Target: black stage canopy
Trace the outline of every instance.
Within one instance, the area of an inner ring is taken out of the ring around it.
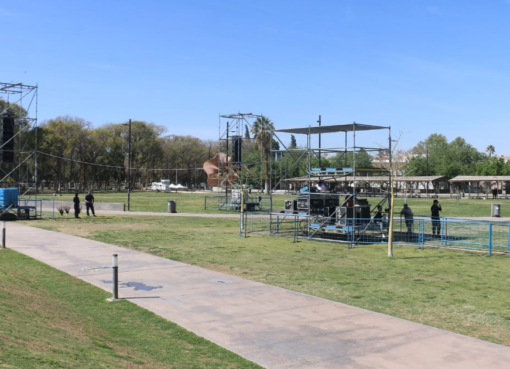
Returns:
[[[340,132],[344,132],[365,131],[372,130],[389,129],[389,127],[371,125],[356,123],[351,123],[347,124],[343,124],[323,126],[313,126],[301,128],[280,129],[274,131],[294,134],[320,134]]]

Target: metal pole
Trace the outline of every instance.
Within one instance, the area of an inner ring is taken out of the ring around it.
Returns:
[[[226,165],[227,177],[225,181],[224,179],[225,189],[225,203],[229,202],[228,201],[228,185],[229,169],[230,171],[229,164],[229,122],[227,122],[226,139]]]
[[[426,150],[426,166],[427,176],[429,176],[429,150],[427,145]],[[429,179],[427,179],[426,187],[426,191],[427,197],[428,199],[428,191]]]
[[[488,241],[488,256],[492,256],[492,224],[489,224]]]
[[[389,128],[388,148],[389,148],[388,152],[389,164],[389,174],[390,196],[390,211],[389,218],[388,241],[388,257],[393,257],[393,242],[394,220],[393,218],[394,214],[394,200],[393,179],[393,175],[392,152],[392,145],[391,132],[391,128]]]
[[[130,211],[130,203],[131,183],[131,119],[129,119],[128,139],[128,211]]]
[[[320,132],[318,136],[319,144],[319,151],[318,155],[319,163],[319,168],[321,168],[322,167],[321,162],[321,135]],[[320,128],[321,125],[321,115],[319,115],[318,124]]]
[[[507,234],[507,252],[510,252],[510,222],[508,223]]]
[[[240,188],[241,194],[241,210],[240,208],[241,216],[241,220],[240,224],[241,228],[241,233],[244,228],[245,228],[244,219],[244,214],[245,208],[244,210],[245,204],[245,200],[246,200],[244,196],[244,189],[241,185],[241,190]]]
[[[5,249],[6,247],[6,223],[7,222],[3,221],[2,234],[2,248]]]
[[[118,256],[117,254],[113,254],[112,262],[113,276],[113,300],[117,300],[118,298]]]
[[[35,104],[36,110],[35,131],[35,155],[34,172],[35,192],[35,198],[37,201],[38,187],[38,135],[38,128],[37,117],[38,95],[38,87],[36,84],[35,95],[36,102]],[[37,211],[36,214],[37,216]]]
[[[63,167],[63,146],[64,145],[60,144],[60,157],[59,174],[59,196],[61,196],[62,177]]]

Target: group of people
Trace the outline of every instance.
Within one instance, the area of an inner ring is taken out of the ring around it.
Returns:
[[[434,237],[441,235],[441,230],[440,211],[442,211],[442,208],[437,199],[435,199],[431,208],[432,232]],[[407,230],[407,234],[412,234],[413,223],[414,221],[413,214],[412,210],[407,203],[405,203],[400,213],[404,218],[406,224]]]
[[[85,197],[85,201],[87,217],[89,217],[91,212],[94,217],[96,217],[94,207],[94,197],[91,192],[92,191],[88,191],[86,196]],[[81,218],[79,217],[80,209],[80,203],[79,194],[75,192],[75,196],[73,199],[74,206],[75,218]]]

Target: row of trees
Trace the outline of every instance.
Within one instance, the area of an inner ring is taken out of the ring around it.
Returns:
[[[42,188],[52,186],[55,191],[59,190],[59,182],[63,189],[110,188],[114,187],[119,189],[127,185],[128,143],[128,122],[107,124],[95,129],[85,119],[63,116],[43,122],[36,127],[25,129],[18,125],[16,131],[23,130],[17,137],[15,146],[16,158],[15,163],[2,163],[2,170],[6,173],[13,172],[7,177],[6,182],[33,183],[35,176],[35,160],[24,160],[29,157],[34,158],[37,154],[37,164],[38,182]],[[141,121],[132,121],[131,126],[131,187],[147,186],[152,182],[167,178],[191,187],[206,181],[205,173],[201,170],[203,162],[209,159],[218,149],[217,142],[201,140],[190,136],[165,135],[165,127]],[[12,171],[19,163],[23,163],[17,170]],[[37,146],[37,153],[33,152]]]
[[[62,116],[42,122],[36,127],[31,127],[30,122],[25,119],[26,111],[14,104],[7,104],[0,99],[0,110],[16,117],[15,161],[13,163],[1,162],[1,168],[5,177],[3,181],[10,185],[20,184],[33,185],[37,166],[38,182],[42,190],[49,188],[56,192],[60,190],[79,190],[91,188],[108,189],[127,187],[127,172],[129,153],[131,157],[131,188],[148,187],[151,182],[167,179],[190,188],[197,188],[207,181],[206,173],[202,170],[203,163],[213,157],[220,149],[218,140],[203,140],[190,136],[167,135],[166,127],[142,121],[131,121],[131,132],[129,136],[129,122],[112,123],[96,128],[82,118]],[[254,138],[246,137],[244,153],[249,175],[245,180],[259,187],[264,187],[264,167],[269,171],[271,159],[266,148],[268,142],[272,144],[267,149],[279,147],[270,134],[275,127],[268,118],[263,117],[251,128]]]
[[[201,170],[203,162],[209,159],[217,150],[217,143],[213,141],[205,141],[189,136],[164,135],[166,128],[158,125],[141,121],[131,121],[131,136],[128,135],[128,123],[111,123],[95,129],[87,122],[82,119],[65,116],[43,122],[38,128],[39,172],[39,180],[44,183],[60,178],[65,187],[76,188],[89,188],[93,187],[107,189],[114,186],[119,189],[127,184],[126,177],[129,152],[129,138],[131,142],[130,150],[131,160],[131,188],[146,187],[152,182],[167,178],[193,188],[206,180],[204,172]]]
[[[38,177],[40,185],[51,185],[56,192],[60,182],[64,189],[109,188],[120,188],[127,186],[128,142],[128,122],[110,123],[95,129],[85,119],[64,116],[42,122],[37,128],[31,127],[25,111],[17,105],[0,100],[0,109],[18,117],[16,131],[23,131],[16,140],[17,163],[21,163],[34,147],[38,146]],[[203,140],[190,136],[167,135],[166,127],[142,121],[132,121],[131,126],[131,188],[146,187],[152,182],[166,179],[191,187],[197,187],[208,180],[201,166],[221,149],[218,140]],[[450,178],[460,175],[510,175],[510,163],[495,155],[495,147],[489,146],[486,153],[480,152],[460,137],[450,142],[442,134],[432,134],[425,140],[419,142],[412,150],[394,152],[393,162],[401,174],[417,176],[428,175],[443,175]],[[261,116],[249,127],[245,127],[242,158],[243,165],[241,176],[244,184],[263,187],[267,190],[277,184],[281,179],[306,175],[306,160],[305,149],[297,146],[295,137],[291,135],[288,151],[273,152],[281,147],[273,134],[274,124],[269,118]],[[349,167],[353,165],[353,153],[339,153],[327,156],[323,153],[320,159],[316,156],[310,160],[313,167],[328,167]],[[26,161],[19,169],[6,178],[11,181],[33,183],[35,168],[35,161]],[[387,152],[369,153],[362,150],[356,154],[356,167],[376,167]],[[5,175],[17,164],[1,163]]]
[[[460,175],[498,176],[503,175],[510,175],[510,162],[506,162],[502,156],[495,156],[495,149],[493,145],[489,145],[485,153],[479,151],[460,137],[455,138],[453,141],[449,142],[444,135],[438,134],[432,134],[425,140],[420,142],[412,149],[406,152],[400,152],[396,160],[401,159],[403,164],[402,170],[403,174],[420,176],[423,175],[443,175],[450,179]]]

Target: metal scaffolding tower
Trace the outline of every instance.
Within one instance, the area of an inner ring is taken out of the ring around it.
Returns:
[[[17,187],[21,196],[30,193],[37,194],[38,182],[37,162],[38,140],[37,118],[38,86],[31,86],[20,83],[0,83],[0,116],[1,122],[0,161],[0,187]]]

